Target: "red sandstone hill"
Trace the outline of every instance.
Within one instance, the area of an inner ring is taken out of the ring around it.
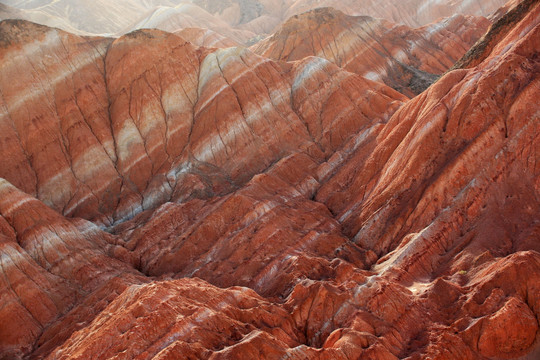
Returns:
[[[245,184],[253,176],[293,153],[302,151],[317,159],[325,159],[356,131],[372,123],[385,122],[405,98],[394,90],[345,71],[322,58],[309,58],[293,63],[276,63],[242,48],[212,49],[198,48],[176,35],[156,30],[140,30],[115,40],[103,38],[82,38],[60,31],[20,21],[6,21],[0,26],[4,36],[0,56],[3,66],[0,74],[2,109],[0,124],[3,136],[0,152],[6,160],[0,170],[0,175],[22,190],[67,216],[79,216],[109,225],[170,200],[185,200],[196,197],[206,198],[228,192]]]
[[[485,32],[490,24],[486,18],[459,15],[416,29],[365,16],[350,16],[331,8],[321,8],[290,18],[275,34],[253,46],[252,50],[260,55],[278,60],[290,61],[302,59],[307,56],[320,56],[347,70],[377,81],[381,81],[406,95],[412,96],[421,92],[436,79],[436,75],[440,75],[450,68]]]
[[[527,0],[494,25],[489,33],[457,66],[419,96],[410,100],[388,87],[343,70],[328,61],[313,57],[290,63],[275,62],[244,49],[208,49],[192,45],[179,36],[155,30],[138,31],[117,39],[85,38],[21,21],[0,22],[0,127],[0,219],[0,358],[116,359],[464,359],[537,358],[540,351],[540,184],[538,94],[540,87],[540,3]]]

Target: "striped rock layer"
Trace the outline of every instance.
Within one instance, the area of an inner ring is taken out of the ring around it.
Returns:
[[[63,359],[423,359],[463,359],[536,358],[539,352],[540,284],[540,192],[538,96],[540,85],[540,4],[527,0],[499,20],[456,69],[450,71],[426,91],[410,100],[384,85],[364,79],[315,56],[291,63],[275,62],[244,49],[209,49],[197,47],[174,35],[157,31],[140,31],[118,39],[84,38],[22,22],[2,22],[1,52],[2,60],[1,166],[0,201],[0,357]]]
[[[320,8],[291,18],[281,26],[275,34],[252,46],[254,52],[263,56],[282,61],[294,61],[310,56],[318,56],[326,59],[347,70],[361,75],[369,79],[382,82],[408,96],[413,96],[421,92],[464,55],[467,51],[486,31],[491,22],[482,17],[456,15],[416,29],[367,16],[350,16],[332,8]]]
[[[21,21],[4,21],[1,26],[7,35],[0,53],[3,65],[0,77],[2,83],[0,125],[3,136],[0,146],[1,157],[7,159],[0,170],[0,176],[66,216],[77,216],[109,225],[170,200],[214,196],[239,187],[252,177],[293,152],[302,151],[320,160],[325,159],[356,131],[372,123],[385,122],[405,98],[390,88],[344,71],[326,60],[312,57],[290,64],[277,63],[258,56],[243,48],[214,49],[198,48],[179,36],[155,30],[141,30],[118,39],[84,38]]]

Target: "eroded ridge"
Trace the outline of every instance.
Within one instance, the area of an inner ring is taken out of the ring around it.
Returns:
[[[140,31],[118,39],[81,38],[28,24],[5,22],[0,26],[37,31],[30,39],[17,36],[0,53],[8,61],[2,72],[1,152],[8,161],[0,185],[0,355],[9,358],[85,359],[89,358],[318,359],[470,359],[535,357],[539,352],[540,282],[539,111],[535,102],[539,91],[540,5],[536,4],[499,39],[475,67],[450,71],[426,91],[409,101],[391,88],[345,71],[325,59],[313,57],[290,63],[277,63],[241,48],[217,49],[198,48],[178,36],[158,31]],[[6,81],[16,70],[7,51],[48,53],[47,47],[69,46],[94,54],[94,61],[67,50],[71,70],[43,71],[47,58],[28,58],[43,86],[21,98],[23,88]],[[86,191],[96,199],[94,203],[74,199],[73,194]],[[58,176],[59,191],[47,191],[48,176]],[[93,148],[97,154],[80,163],[87,175],[74,165]],[[83,88],[105,102],[81,99]],[[107,178],[109,168],[111,182],[101,190],[97,184]],[[109,227],[107,231],[76,215]],[[32,123],[33,132],[16,130]]]

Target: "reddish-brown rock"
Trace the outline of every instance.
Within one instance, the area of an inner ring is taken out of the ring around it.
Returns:
[[[483,356],[490,357],[506,357],[521,353],[528,348],[534,343],[538,329],[538,322],[535,316],[527,305],[521,301],[511,297],[504,306],[484,321],[484,328],[478,340],[478,348]]]
[[[7,21],[0,24],[7,35],[0,57],[5,60],[0,76],[2,98],[0,123],[5,135],[0,144],[0,154],[8,160],[0,170],[0,174],[20,189],[36,196],[50,206],[66,215],[79,216],[105,224],[111,224],[172,199],[204,197],[222,193],[245,183],[254,175],[295,151],[305,151],[320,159],[332,152],[357,130],[373,123],[386,121],[405,98],[388,88],[353,75],[320,58],[310,58],[294,64],[277,64],[241,48],[213,49],[198,48],[178,36],[156,30],[141,30],[115,40],[97,38],[87,39],[21,21]],[[26,84],[41,84],[35,89],[29,93]],[[199,188],[195,192],[190,182],[196,183]]]
[[[153,30],[138,31],[115,40],[77,37],[26,23],[5,22],[0,25],[7,35],[1,42],[3,108],[1,126],[2,175],[11,181],[0,180],[0,358],[98,359],[121,358],[283,359],[470,359],[535,357],[538,353],[540,305],[540,189],[538,104],[539,75],[540,4],[531,1],[519,17],[505,18],[497,43],[487,42],[472,51],[479,64],[450,71],[426,91],[403,105],[404,97],[386,86],[346,72],[324,59],[311,57],[292,63],[275,62],[242,49],[201,49],[175,35]],[[96,206],[78,199],[68,213],[60,195],[79,191],[94,192]],[[21,67],[30,60],[35,72],[26,75],[11,62],[17,53]],[[8,83],[11,74],[25,75],[26,85]],[[107,232],[73,214],[110,225]],[[110,165],[110,186],[89,186],[107,178]],[[63,60],[58,66],[47,62],[47,54]],[[28,83],[44,85],[30,93]],[[82,54],[95,54],[92,61]]]
[[[258,336],[264,336],[284,347],[297,345],[299,336],[296,332],[290,314],[284,309],[263,299],[252,290],[237,287],[226,289],[219,289],[197,279],[183,279],[178,281],[160,282],[144,285],[135,285],[127,289],[96,318],[90,326],[83,331],[78,332],[62,347],[54,351],[48,358],[53,359],[77,359],[122,357],[127,359],[138,358],[170,359],[187,358],[209,358],[213,352],[212,358],[227,358],[219,355],[220,351],[234,344],[253,342]],[[242,354],[244,358],[249,358],[249,352]],[[271,353],[256,351],[262,355]],[[277,352],[283,354],[283,349]],[[117,339],[112,343],[111,338]]]
[[[457,15],[417,29],[397,25],[384,20],[363,16],[350,16],[331,8],[320,8],[291,18],[272,36],[253,46],[252,50],[260,55],[278,60],[291,61],[302,59],[308,56],[320,56],[349,71],[359,74],[372,80],[380,81],[409,96],[416,95],[428,86],[441,74],[450,68],[485,32],[490,24],[486,18]]]
[[[264,174],[255,176],[244,188],[232,194],[206,202],[195,200],[181,205],[168,203],[159,208],[142,226],[134,228],[142,219],[136,218],[131,222],[120,225],[117,233],[126,240],[126,247],[133,252],[134,266],[143,272],[155,276],[173,274],[183,277],[199,277],[221,287],[236,285],[247,286],[266,296],[283,298],[290,293],[298,280],[294,274],[301,273],[308,278],[318,280],[334,276],[341,272],[350,273],[354,266],[361,269],[374,260],[374,254],[359,249],[341,234],[340,225],[334,220],[326,207],[309,199],[319,184],[310,174],[315,172],[317,163],[307,155],[297,154],[280,161]]]
[[[80,219],[69,220],[56,213],[36,199],[20,191],[4,180],[0,178],[0,262],[2,273],[0,285],[1,292],[0,331],[0,355],[4,358],[18,358],[41,346],[40,351],[51,348],[64,341],[75,330],[87,324],[105,306],[99,302],[105,303],[112,300],[110,294],[122,292],[126,284],[143,283],[146,279],[124,263],[112,258],[117,241],[110,235],[99,230],[95,225]],[[116,281],[119,276],[125,280]],[[58,322],[64,324],[59,327]]]

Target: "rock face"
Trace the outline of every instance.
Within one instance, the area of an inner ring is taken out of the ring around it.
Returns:
[[[76,330],[86,325],[114,298],[113,294],[120,294],[128,284],[148,282],[148,280],[130,266],[113,258],[116,240],[113,236],[102,231],[93,224],[80,219],[66,219],[36,199],[22,192],[2,178],[0,182],[0,267],[2,274],[0,285],[1,296],[0,356],[7,359],[18,358],[39,346],[37,353],[49,351],[64,341]]]
[[[4,65],[0,74],[2,102],[1,126],[4,134],[0,152],[8,161],[1,168],[0,175],[22,190],[35,196],[64,215],[80,216],[109,225],[169,200],[212,196],[242,185],[254,175],[299,148],[322,160],[353,133],[368,124],[386,121],[405,98],[391,89],[346,72],[321,58],[309,58],[294,64],[277,64],[241,48],[210,50],[195,47],[179,36],[155,30],[138,31],[115,40],[98,38],[87,39],[20,21],[6,21],[0,26],[7,35],[0,53]],[[336,107],[341,109],[339,117],[335,116]],[[348,92],[360,95],[350,99]],[[21,34],[14,39],[8,34]],[[365,115],[357,117],[359,109]],[[34,86],[30,93],[27,84]]]
[[[520,13],[492,26],[497,42],[487,41],[474,53],[478,63],[450,71],[421,95],[409,100],[389,87],[353,74],[315,56],[292,62],[276,62],[241,48],[216,49],[195,46],[177,35],[155,30],[137,31],[117,39],[85,38],[21,21],[0,22],[1,154],[0,209],[0,358],[95,359],[194,359],[485,359],[535,357],[539,352],[540,285],[540,147],[537,97],[540,86],[540,3],[529,1],[521,4]]]
[[[340,11],[330,8],[321,8],[291,18],[272,36],[251,47],[253,51],[263,56],[278,60],[291,61],[302,59],[307,56],[317,56],[325,58],[345,69],[376,81],[381,81],[406,95],[412,96],[419,93],[429,86],[436,78],[450,68],[485,32],[491,23],[485,18],[457,15],[417,29],[397,25],[384,20],[364,16],[358,17],[346,15]]]

